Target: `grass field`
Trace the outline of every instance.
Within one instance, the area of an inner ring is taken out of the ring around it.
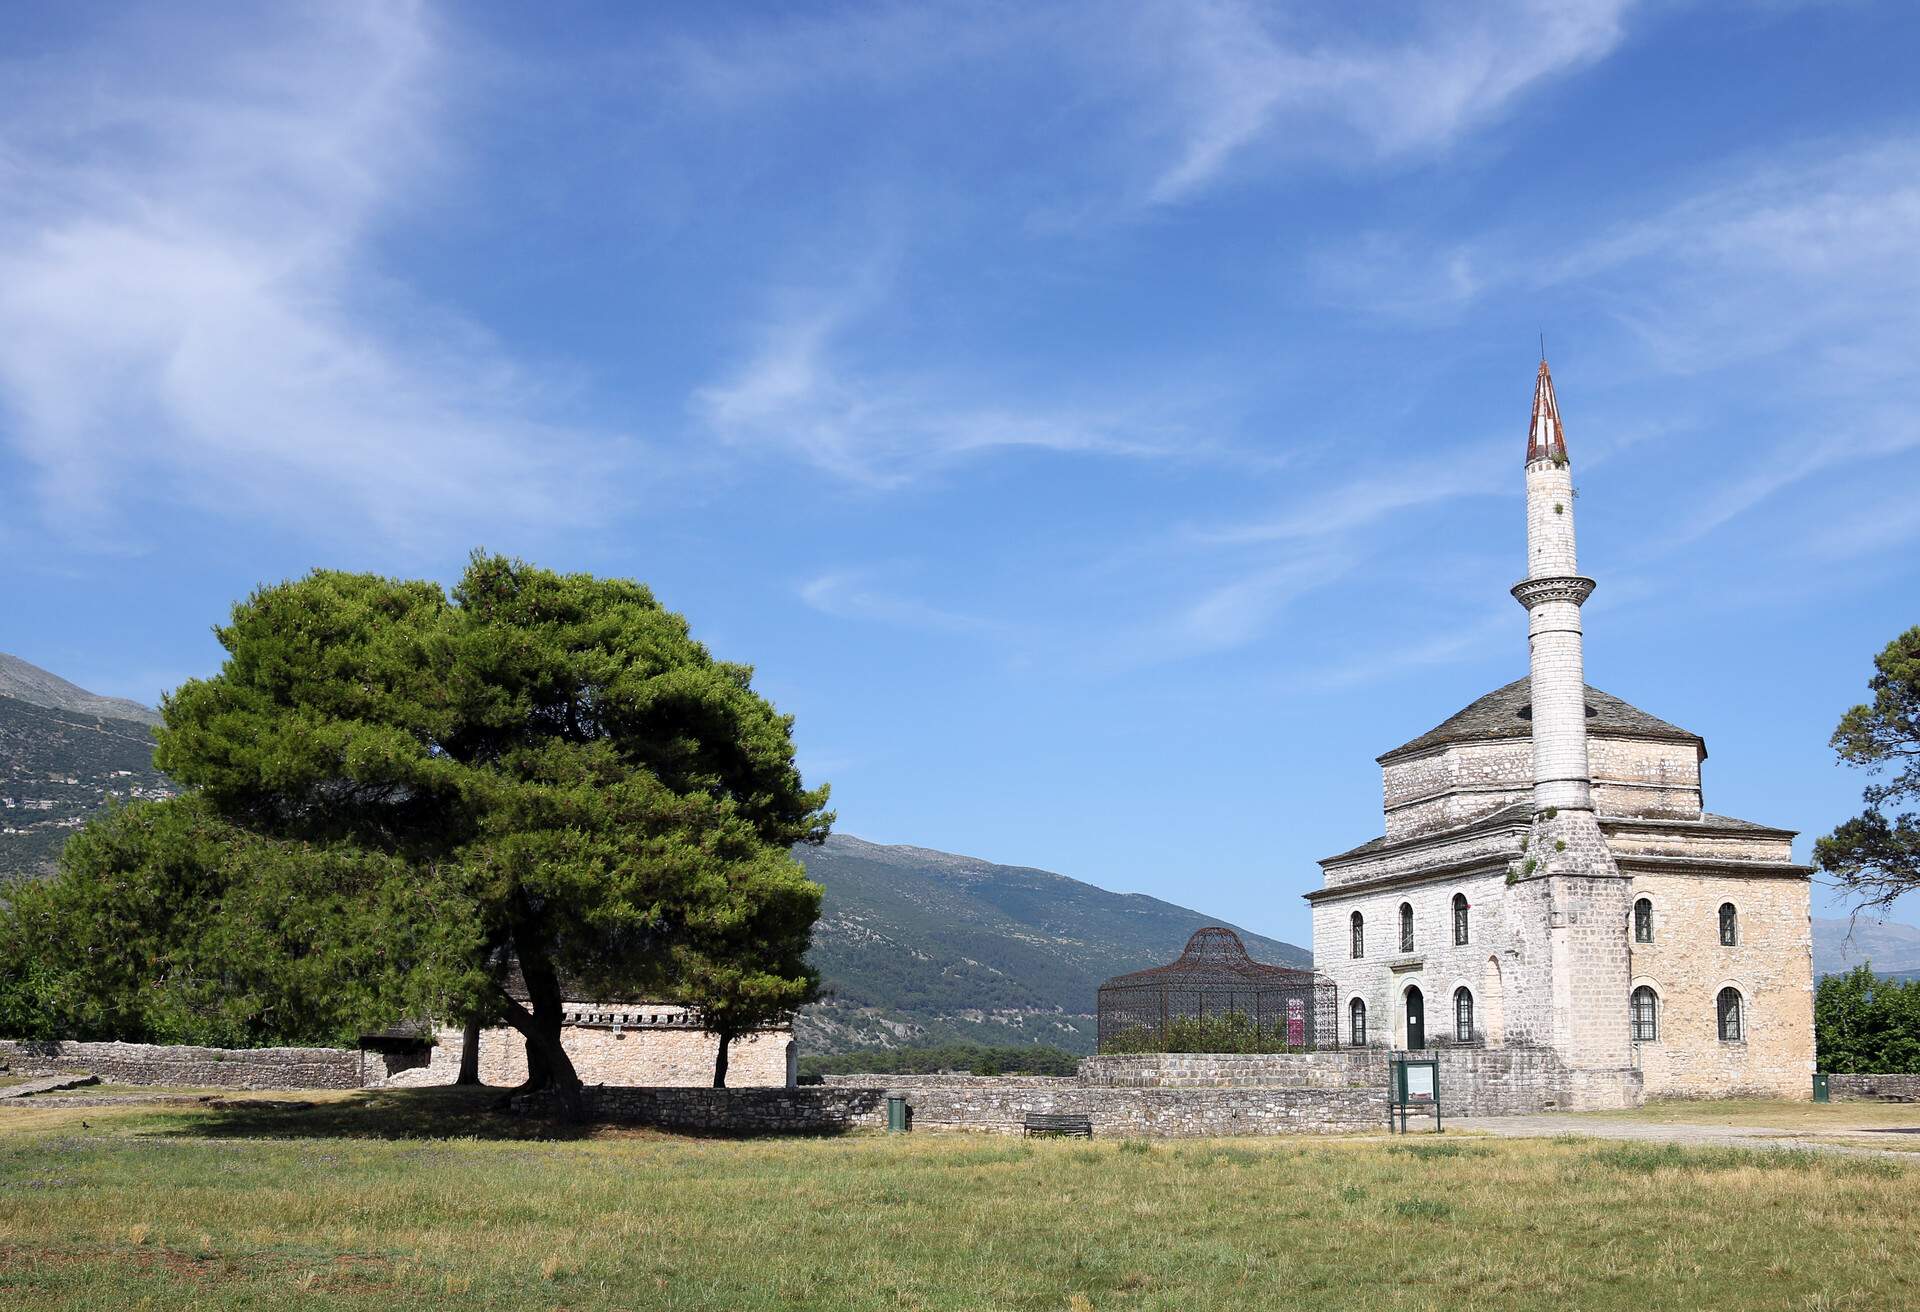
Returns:
[[[758,1309],[1472,1309],[1896,1309],[1920,1306],[1920,1166],[1895,1159],[1563,1139],[1251,1140],[1143,1144],[926,1136],[736,1141],[636,1133],[583,1137],[482,1113],[456,1090],[299,1097],[306,1107],[243,1099],[227,1107],[41,1105],[0,1112],[0,1306],[42,1309],[219,1308]]]

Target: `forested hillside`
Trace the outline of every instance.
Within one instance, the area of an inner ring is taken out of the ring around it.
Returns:
[[[828,1053],[854,1047],[955,1042],[1052,1044],[1076,1052],[1092,1052],[1095,991],[1111,975],[1173,960],[1194,928],[1220,922],[1197,911],[1140,895],[1114,893],[1049,871],[1000,865],[922,848],[876,844],[837,834],[823,847],[798,853],[827,893],[811,956],[834,996],[800,1017],[803,1050]],[[1286,966],[1308,964],[1308,951],[1242,930],[1248,949],[1257,958]]]

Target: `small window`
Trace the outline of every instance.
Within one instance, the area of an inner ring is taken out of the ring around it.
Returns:
[[[1632,1035],[1635,1042],[1657,1042],[1657,1002],[1655,992],[1648,986],[1642,985],[1633,990],[1631,996],[1631,1017]]]
[[[1452,899],[1453,924],[1454,942],[1457,947],[1469,944],[1469,904],[1463,894],[1456,893]]]
[[[1414,913],[1410,903],[1403,903],[1400,908],[1400,952],[1409,953],[1414,950]]]
[[[1367,1016],[1365,1003],[1358,997],[1350,1002],[1350,1044],[1356,1047],[1364,1047],[1367,1042]]]
[[[1720,991],[1717,1001],[1718,1037],[1725,1042],[1740,1042],[1743,1038],[1742,1000],[1737,990],[1730,987]]]
[[[1355,960],[1364,957],[1364,919],[1361,913],[1356,911],[1351,916],[1351,955]]]
[[[1455,1012],[1455,1039],[1460,1042],[1470,1042],[1473,1037],[1473,1000],[1470,991],[1463,986],[1457,989],[1454,996]]]
[[[1633,912],[1634,938],[1637,943],[1651,943],[1653,939],[1653,908],[1650,899],[1642,898],[1635,902]]]
[[[1734,903],[1722,903],[1719,909],[1719,941],[1722,946],[1735,946],[1738,940],[1737,927],[1737,915]]]

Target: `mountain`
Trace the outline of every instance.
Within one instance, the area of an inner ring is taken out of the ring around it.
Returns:
[[[832,996],[801,1014],[796,1023],[803,1051],[824,1054],[856,1047],[920,1045],[959,1040],[993,1044],[1047,1043],[1083,1054],[1094,1050],[1094,998],[1099,984],[1115,974],[1172,961],[1194,929],[1223,921],[1143,895],[1114,893],[1062,875],[909,846],[884,846],[836,833],[823,846],[796,851],[826,895],[810,958]],[[1309,951],[1241,930],[1248,951],[1258,960],[1290,966],[1310,965]]]
[[[160,722],[157,713],[132,701],[98,696],[12,656],[0,652],[0,881],[49,872],[68,836],[111,798],[172,796],[174,786],[152,766],[153,741],[149,727]]]
[[[1920,974],[1920,928],[1896,922],[1874,921],[1863,915],[1856,921],[1815,917],[1813,923],[1815,977],[1844,972],[1869,961],[1877,975],[1911,977]]]
[[[133,721],[157,726],[161,721],[157,711],[133,700],[96,695],[10,654],[0,652],[0,696],[39,707],[101,718]]]

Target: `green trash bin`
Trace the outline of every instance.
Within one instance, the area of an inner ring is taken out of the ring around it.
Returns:
[[[1814,1074],[1813,1079],[1813,1101],[1817,1103],[1826,1103],[1830,1101],[1829,1086],[1829,1076],[1825,1074]]]
[[[906,1097],[897,1095],[887,1097],[887,1128],[889,1133],[905,1133],[908,1128],[908,1109]]]

